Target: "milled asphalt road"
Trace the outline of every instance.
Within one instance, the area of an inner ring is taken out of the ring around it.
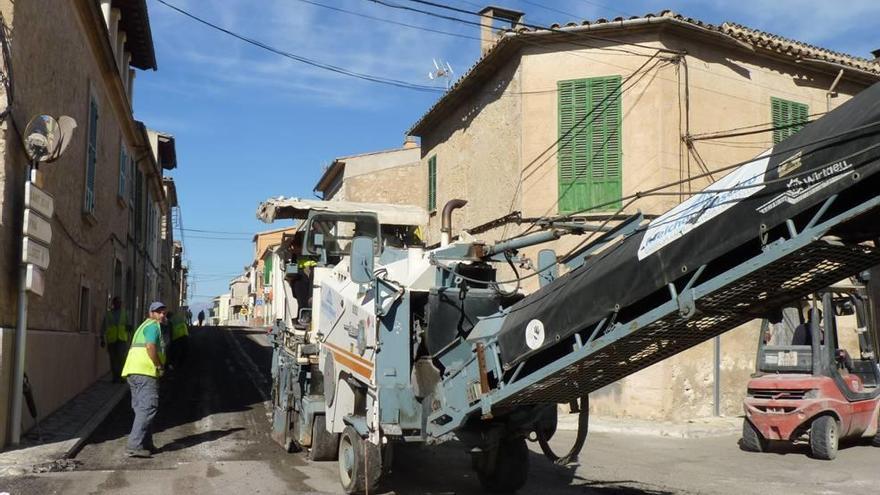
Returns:
[[[340,493],[335,462],[311,463],[301,454],[287,454],[269,438],[268,404],[270,350],[262,331],[205,327],[192,330],[190,370],[165,384],[154,438],[161,451],[151,459],[131,459],[122,455],[132,416],[128,400],[117,407],[78,456],[78,470],[13,478],[0,478],[0,491],[12,494],[241,494]],[[736,437],[684,439],[600,433],[591,435],[577,467],[555,467],[532,445],[530,481],[520,493],[565,494],[758,494],[763,495],[876,493],[880,484],[880,450],[864,442],[845,446],[836,462],[808,459],[805,446],[797,446],[764,455],[739,451]],[[381,492],[408,494],[441,493],[473,494],[482,493],[468,457],[458,445],[450,444],[438,447],[403,446],[396,449],[392,473],[384,480]],[[553,442],[560,451],[573,441],[574,432],[559,431]]]

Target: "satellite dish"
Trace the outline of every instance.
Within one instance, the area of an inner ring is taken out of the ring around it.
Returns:
[[[41,162],[51,162],[59,158],[69,145],[73,132],[77,125],[74,119],[64,115],[58,120],[48,115],[38,115],[29,122],[23,134],[25,150],[30,160]]]

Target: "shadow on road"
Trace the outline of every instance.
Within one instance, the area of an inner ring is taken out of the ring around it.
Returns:
[[[227,330],[223,327],[191,327],[187,360],[183,366],[167,373],[160,383],[160,405],[154,425],[154,433],[197,422],[202,419],[215,414],[249,411],[263,402],[263,395],[255,387],[231,339],[237,339],[259,369],[267,374],[271,363],[271,348],[263,347],[247,338],[238,337],[255,331],[242,329]],[[88,444],[96,444],[116,440],[127,436],[132,425],[133,415],[129,397],[121,401],[90,439]],[[234,433],[233,429],[224,434]],[[210,436],[201,441],[209,441]]]
[[[755,455],[776,455],[780,456],[797,455],[807,457],[812,457],[808,436],[793,442],[779,441],[771,441],[766,452],[762,453],[752,453]],[[847,438],[839,441],[839,450],[843,450],[851,448],[859,448],[872,447],[872,438]],[[743,451],[741,440],[737,440],[737,446]]]
[[[186,436],[178,438],[167,444],[159,448],[157,453],[171,452],[195,446],[199,444],[216,440],[236,432],[244,430],[244,428],[238,427],[219,430],[214,430]]]
[[[382,492],[392,491],[400,495],[419,495],[427,493],[454,493],[458,495],[485,494],[476,474],[471,468],[470,456],[461,444],[452,442],[441,446],[395,445],[393,469],[382,478]],[[544,495],[563,494],[599,495],[672,495],[674,492],[628,480],[591,480],[576,474],[577,465],[561,466],[552,463],[539,453],[529,452],[529,481],[518,493],[540,493]]]

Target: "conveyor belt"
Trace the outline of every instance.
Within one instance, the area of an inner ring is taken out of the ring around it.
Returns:
[[[670,312],[665,316],[620,337],[574,363],[501,400],[495,405],[501,407],[541,403],[565,403],[600,388],[734,328],[786,302],[800,298],[880,263],[880,250],[862,245],[836,245],[821,241],[816,241],[696,300],[697,313],[689,319],[682,318],[677,311]]]

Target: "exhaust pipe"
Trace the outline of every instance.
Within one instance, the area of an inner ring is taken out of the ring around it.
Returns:
[[[446,246],[451,242],[452,234],[452,212],[457,209],[464,207],[468,202],[462,199],[452,199],[446,203],[442,211],[441,236],[441,246]]]

